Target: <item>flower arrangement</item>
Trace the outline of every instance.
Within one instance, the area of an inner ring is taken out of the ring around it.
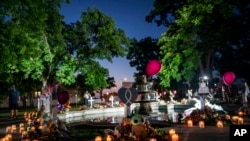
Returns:
[[[64,113],[70,110],[71,108],[70,102],[69,101],[64,104],[58,104],[57,106],[59,113]]]
[[[118,141],[122,140],[131,141],[141,140],[148,141],[152,138],[156,139],[157,141],[166,140],[167,136],[168,137],[164,130],[151,127],[150,123],[143,118],[143,116],[139,115],[135,115],[131,117],[133,118],[123,118],[123,120],[118,124],[120,125],[116,126],[114,130],[110,129],[105,129],[105,131],[104,131],[106,135],[107,136],[111,137],[113,141]]]
[[[198,109],[193,109],[190,115],[184,117],[184,123],[188,123],[186,122],[191,119],[192,120],[194,125],[196,124],[197,126],[200,121],[204,121],[205,125],[216,125],[217,121],[223,121],[224,124],[231,124],[231,122],[230,115],[229,115],[224,111],[218,111],[215,109],[210,108],[212,107],[205,106],[204,110]]]
[[[205,105],[204,109],[201,109],[201,103],[199,99],[193,98],[192,101],[195,102],[194,105],[195,106],[184,111],[182,120],[183,120],[184,123],[187,123],[187,120],[192,120],[194,125],[199,123],[199,121],[204,121],[206,125],[216,125],[217,121],[223,121],[224,124],[231,124],[231,121],[230,116],[226,111],[225,112],[221,106],[215,104],[211,104],[209,101],[205,100]]]

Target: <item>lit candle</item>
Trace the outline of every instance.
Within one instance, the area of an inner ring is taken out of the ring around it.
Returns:
[[[24,123],[20,123],[19,125],[20,129],[22,127],[24,127]]]
[[[28,132],[26,131],[24,131],[21,133],[22,139],[26,139],[28,136]]]
[[[37,123],[40,123],[41,121],[40,117],[39,119],[38,117],[36,120]]]
[[[170,137],[174,134],[176,133],[175,129],[170,129],[169,132]]]
[[[11,131],[11,126],[7,126],[6,129],[6,133],[10,133]]]
[[[240,117],[237,116],[232,116],[232,121],[234,124],[238,122],[238,118]]]
[[[193,127],[193,121],[191,119],[187,121],[187,126],[189,127]]]
[[[34,127],[36,126],[32,126],[30,129],[31,132],[34,132],[36,128]]]
[[[217,121],[217,127],[219,128],[223,128],[223,122],[221,121]]]
[[[12,133],[16,132],[17,128],[16,125],[12,125],[11,127],[11,131]]]
[[[44,126],[43,128],[43,125],[41,125],[37,128],[40,130],[43,130]]]
[[[204,121],[199,121],[199,126],[200,128],[204,128],[205,126],[205,125]]]
[[[241,117],[238,118],[238,123],[239,125],[243,124],[243,118]]]
[[[106,139],[106,141],[112,141],[112,138],[109,134]]]
[[[158,141],[154,138],[150,138],[150,140],[148,141]]]
[[[25,129],[24,127],[20,127],[19,132],[20,133],[21,133],[26,130]]]
[[[239,116],[243,116],[245,114],[241,111],[239,111],[238,114]]]
[[[7,137],[5,135],[5,137],[0,140],[2,141],[12,141]]]
[[[5,137],[6,140],[8,141],[12,141],[12,134],[7,134]]]
[[[102,141],[102,137],[100,136],[96,136],[95,139],[95,141]]]
[[[172,141],[179,141],[179,135],[177,134],[173,134],[171,138]]]

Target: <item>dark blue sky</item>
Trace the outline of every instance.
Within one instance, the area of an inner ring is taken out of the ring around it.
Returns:
[[[154,38],[158,38],[167,29],[164,27],[159,27],[154,23],[147,23],[145,20],[146,15],[148,14],[153,7],[153,0],[71,0],[71,3],[62,5],[61,13],[65,16],[65,21],[69,23],[74,22],[80,19],[81,12],[85,11],[89,7],[97,7],[100,11],[113,18],[116,24],[117,28],[123,29],[128,37],[132,38],[136,38],[139,40],[148,36],[150,36]],[[129,81],[134,81],[133,74],[136,71],[135,68],[131,68],[128,61],[124,58],[114,58],[113,63],[110,63],[106,61],[102,61],[100,62],[104,67],[109,69],[111,76],[115,77],[117,85],[125,78]]]

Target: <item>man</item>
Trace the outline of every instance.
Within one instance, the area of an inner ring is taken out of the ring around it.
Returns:
[[[10,113],[10,118],[12,119],[16,119],[18,115],[18,105],[21,99],[20,94],[21,93],[17,90],[16,89],[14,85],[11,87],[9,94],[8,92],[8,94],[7,99],[9,103],[9,109],[11,110]]]

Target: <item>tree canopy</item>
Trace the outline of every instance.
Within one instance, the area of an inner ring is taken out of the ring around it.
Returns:
[[[146,71],[146,66],[150,60],[155,59],[160,59],[159,54],[160,49],[158,45],[157,47],[157,39],[154,39],[150,37],[145,37],[145,38],[138,41],[137,39],[131,39],[131,44],[128,50],[127,59],[130,60],[130,65],[131,67],[135,67],[137,71],[137,73],[135,73],[135,76],[140,76],[145,75]]]
[[[155,22],[159,25],[165,25],[169,29],[163,34],[158,43],[160,47],[160,53],[162,57],[161,59],[163,67],[160,73],[161,84],[169,88],[171,80],[182,81],[180,80],[188,81],[192,80],[198,71],[199,76],[208,75],[211,79],[211,73],[213,68],[220,70],[222,74],[224,71],[231,70],[236,72],[236,74],[241,71],[235,69],[235,63],[228,64],[228,66],[222,66],[222,57],[224,58],[228,55],[224,53],[229,49],[236,53],[229,57],[232,57],[237,55],[242,48],[246,48],[249,43],[249,18],[248,14],[250,9],[248,1],[226,0],[220,0],[216,1],[212,0],[155,0],[153,9],[145,19],[149,22]],[[249,56],[243,60],[248,60],[245,64],[249,66]]]
[[[78,74],[83,75],[86,85],[90,85],[96,88],[108,86],[106,82],[108,74],[108,70],[100,65],[97,59],[106,59],[111,62],[113,57],[122,56],[125,54],[126,49],[129,44],[129,40],[122,29],[117,29],[114,20],[103,13],[96,8],[89,8],[84,13],[83,11],[80,19],[74,23],[68,24],[65,23],[63,17],[59,12],[61,3],[70,2],[67,0],[50,0],[36,1],[28,0],[24,1],[14,0],[10,1],[4,0],[0,2],[0,29],[1,33],[0,38],[0,52],[1,56],[0,73],[1,82],[12,83],[21,82],[22,79],[31,79],[42,81],[44,86],[53,83],[58,83],[66,85],[74,83]]]

